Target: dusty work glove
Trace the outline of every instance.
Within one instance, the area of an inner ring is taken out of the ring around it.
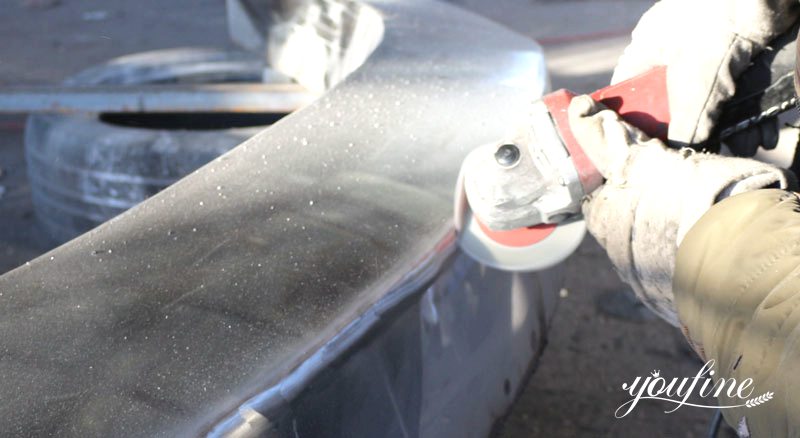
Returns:
[[[713,206],[688,232],[678,249],[674,280],[675,299],[686,337],[704,360],[714,360],[718,378],[735,378],[738,383],[753,378],[753,397],[772,392],[775,398],[760,406],[723,409],[726,421],[748,436],[757,437],[800,436],[800,312],[800,201],[797,194],[781,190],[758,190],[729,198]],[[722,396],[720,400],[721,405],[741,405],[745,400]]]
[[[667,85],[671,118],[669,129],[670,144],[678,147],[700,144],[709,138],[719,117],[721,103],[733,96],[735,89],[735,79],[748,67],[753,56],[762,50],[768,42],[788,29],[795,21],[800,13],[797,0],[662,0],[645,13],[633,32],[631,44],[627,47],[614,72],[612,83],[616,83],[642,73],[655,66],[667,65]]]
[[[587,96],[574,97],[569,107],[569,123],[578,142],[606,180],[605,184],[586,198],[583,209],[589,230],[606,250],[622,279],[630,284],[640,299],[657,314],[675,326],[678,321],[673,304],[672,283],[676,250],[686,232],[714,203],[730,195],[770,186],[785,188],[789,186],[787,175],[776,167],[749,159],[728,157],[695,152],[688,148],[677,150],[668,148],[658,139],[648,139],[644,133],[622,121],[616,113],[607,109]]]

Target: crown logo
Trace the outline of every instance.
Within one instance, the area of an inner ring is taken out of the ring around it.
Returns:
[[[660,374],[660,370],[653,370],[655,371],[651,372],[652,377],[657,378],[658,378]]]

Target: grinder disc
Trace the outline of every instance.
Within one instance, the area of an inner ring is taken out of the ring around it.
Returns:
[[[586,223],[580,216],[563,222],[552,228],[527,229],[504,232],[493,232],[481,224],[467,207],[459,235],[459,245],[465,253],[482,264],[498,269],[510,271],[534,271],[549,268],[563,261],[576,250],[586,234]]]

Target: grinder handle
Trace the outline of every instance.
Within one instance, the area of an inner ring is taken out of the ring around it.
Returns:
[[[666,141],[670,119],[670,114],[666,83],[666,66],[660,66],[622,82],[606,87],[591,93],[591,97],[617,113],[627,122],[645,132],[648,136]]]
[[[610,109],[618,113],[624,120],[640,129],[650,136],[666,141],[670,116],[666,82],[666,66],[658,66],[627,80],[598,90],[590,95],[593,99],[602,103]],[[576,94],[570,91],[562,89],[546,95],[542,99],[550,113],[566,148],[569,152],[577,171],[585,193],[590,193],[603,183],[603,177],[586,155],[571,132],[567,111],[570,102]]]

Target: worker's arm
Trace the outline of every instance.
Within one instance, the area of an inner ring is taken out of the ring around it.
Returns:
[[[736,191],[740,192],[768,186],[788,187],[788,182],[778,169],[753,162],[746,164],[727,164],[727,159],[698,154],[677,160],[678,153],[651,147],[635,135],[615,139],[616,145],[609,144],[605,134],[615,130],[609,116],[597,115],[598,109],[577,98],[570,109],[572,129],[581,132],[577,140],[598,165],[609,181],[590,197],[584,208],[589,230],[607,250],[622,278],[631,284],[641,298],[661,316],[672,323],[677,324],[671,288],[675,251],[684,233],[711,205]],[[704,142],[709,138],[723,102],[735,93],[735,79],[749,66],[751,60],[767,43],[786,30],[798,18],[798,0],[661,0],[644,15],[634,31],[632,43],[625,51],[615,71],[613,81],[617,82],[659,65],[667,65],[667,90],[670,109],[669,144],[676,149]],[[756,178],[748,166],[759,169],[760,179]],[[636,145],[636,151],[630,153],[624,148]],[[626,158],[609,159],[606,155]]]
[[[736,79],[768,41],[786,30],[798,17],[798,0],[662,0],[641,19],[613,77],[617,82],[658,65],[667,65],[671,120],[669,134],[671,150],[658,140],[651,140],[584,96],[574,99],[569,109],[570,124],[577,139],[608,181],[588,198],[583,207],[589,230],[605,248],[622,278],[631,285],[641,299],[666,320],[680,326],[702,358],[716,360],[717,377],[753,378],[755,389],[774,392],[776,397],[763,408],[723,410],[729,424],[743,425],[752,436],[800,436],[800,290],[800,200],[790,192],[760,188],[790,186],[790,180],[780,169],[751,160],[696,153],[681,146],[694,146],[707,140],[713,131],[722,102],[734,95]]]
[[[619,115],[597,103],[588,96],[577,96],[569,106],[569,120],[573,135],[607,181],[584,200],[583,210],[589,230],[607,252],[621,278],[633,288],[639,298],[658,315],[674,325],[679,325],[671,290],[677,248],[686,233],[713,204],[729,196],[766,187],[788,188],[794,182],[787,173],[777,167],[749,159],[700,153],[688,148],[678,150],[669,148],[657,139],[649,139],[644,133],[621,120]]]
[[[729,424],[746,428],[752,437],[800,436],[800,200],[795,193],[779,190],[759,190],[731,197],[713,206],[689,231],[678,249],[674,283],[675,303],[686,335],[698,353],[706,360],[713,359],[720,378],[753,379],[754,395],[774,391],[774,398],[762,407],[725,409],[724,414]],[[721,404],[738,405],[743,401],[720,398]]]

